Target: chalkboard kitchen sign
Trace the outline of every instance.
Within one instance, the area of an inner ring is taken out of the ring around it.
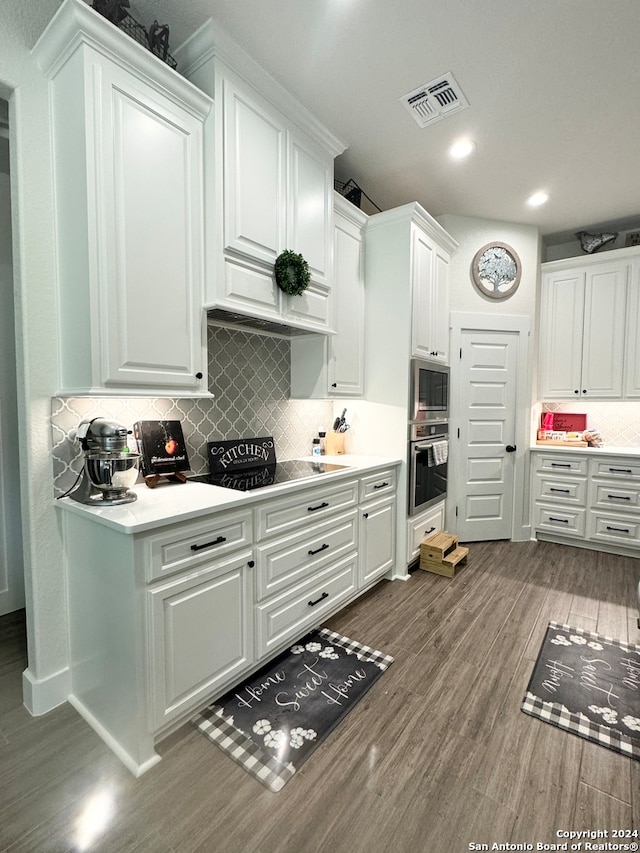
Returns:
[[[272,436],[265,437],[215,441],[208,442],[208,455],[211,474],[232,473],[255,468],[275,465],[276,461],[274,440]]]
[[[640,646],[620,642],[604,636],[551,621],[527,690],[522,710],[527,713],[640,761]]]

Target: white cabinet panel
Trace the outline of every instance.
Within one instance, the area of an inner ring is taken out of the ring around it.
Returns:
[[[571,269],[552,270],[543,274],[541,308],[540,349],[540,396],[544,399],[590,398],[597,399],[621,399],[623,391],[623,372],[625,343],[627,264],[624,260],[606,263],[589,259]]]
[[[395,498],[388,498],[383,500],[366,504],[362,507],[361,514],[360,541],[359,586],[364,586],[381,577],[395,566],[395,531],[396,503]]]
[[[448,315],[449,301],[448,289],[450,257],[448,253],[444,251],[418,227],[414,225],[412,239],[412,355],[416,357],[448,362],[449,319]]]
[[[251,552],[247,551],[227,561],[216,563],[210,571],[204,570],[151,588],[149,592],[152,625],[151,644],[153,659],[152,676],[155,725],[159,727],[185,712],[246,669],[253,662],[250,564]]]
[[[283,193],[285,169],[285,129],[265,104],[225,79],[224,83],[225,137],[224,149],[225,247],[273,265],[284,244],[285,214]]]
[[[104,29],[110,25],[83,4],[64,3],[50,32],[45,32],[35,51],[50,80],[56,195],[62,391],[81,393],[107,391],[114,393],[207,393],[204,329],[203,190],[203,140],[205,120],[212,101],[122,33]],[[153,58],[154,74],[147,67]]]
[[[309,140],[302,141],[299,137],[290,133],[289,150],[289,195],[287,233],[287,246],[302,254],[308,263],[313,280],[328,284],[331,277],[332,253],[332,223],[333,163],[322,150],[314,151]]]

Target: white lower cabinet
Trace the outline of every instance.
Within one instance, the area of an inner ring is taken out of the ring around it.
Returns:
[[[635,457],[605,456],[584,454],[566,453],[559,451],[533,452],[532,481],[534,502],[533,523],[537,537],[569,542],[594,549],[633,555],[640,551],[640,461]]]
[[[151,693],[155,727],[159,729],[211,694],[221,685],[227,684],[253,664],[253,615],[252,611],[253,561],[250,549],[227,560],[217,561],[196,572],[181,574],[164,583],[151,587],[148,594],[151,635],[149,645],[152,657]]]
[[[411,563],[420,556],[420,545],[423,540],[436,532],[444,530],[444,524],[445,502],[443,501],[426,510],[418,515],[409,518],[408,523],[408,535],[407,562]]]
[[[394,566],[397,468],[390,466],[292,488],[272,499],[256,494],[232,509],[212,510],[190,521],[172,523],[167,519],[158,527],[134,534],[70,501],[63,516],[69,587],[71,702],[137,776],[160,760],[154,748],[157,740],[241,680],[245,676],[347,604]]]
[[[363,506],[361,512],[360,543],[360,563],[359,582],[360,586],[366,586],[381,577],[391,569],[395,562],[395,529],[396,503],[395,496],[368,503]]]

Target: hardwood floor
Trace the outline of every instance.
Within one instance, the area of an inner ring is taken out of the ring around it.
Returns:
[[[279,794],[270,793],[187,724],[159,745],[162,762],[136,781],[69,705],[35,719],[21,706],[21,672],[26,664],[22,616],[0,618],[0,851],[43,853],[86,850],[120,853],[317,853],[330,850],[336,853],[454,853],[478,848],[470,845],[562,843],[556,831],[640,829],[640,764],[521,713],[520,704],[549,619],[560,621],[640,644],[635,591],[640,575],[640,561],[547,543],[472,543],[468,564],[453,581],[416,570],[408,582],[384,582],[326,623],[328,627],[393,654],[396,662]]]

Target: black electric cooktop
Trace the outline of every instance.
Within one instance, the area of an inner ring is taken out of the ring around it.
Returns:
[[[303,461],[299,460],[287,460],[279,462],[253,467],[238,471],[198,475],[189,477],[189,482],[198,482],[241,491],[248,491],[268,486],[280,484],[303,478],[311,477],[345,469],[350,466],[331,463]]]

